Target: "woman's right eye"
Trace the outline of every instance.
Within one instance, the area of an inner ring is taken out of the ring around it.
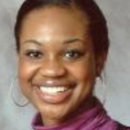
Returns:
[[[26,52],[26,56],[29,58],[34,59],[39,59],[43,56],[42,52],[41,52],[37,50],[30,50]]]

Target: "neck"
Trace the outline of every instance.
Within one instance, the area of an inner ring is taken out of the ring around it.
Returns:
[[[90,110],[94,105],[95,103],[95,98],[93,97],[91,97],[86,99],[81,103],[80,103],[78,107],[75,109],[74,109],[67,114],[67,116],[66,116],[62,119],[57,119],[53,118],[49,119],[51,118],[45,118],[43,115],[42,118],[43,124],[46,126],[50,126],[54,125],[61,124],[67,121],[67,122],[70,121],[82,113],[82,112]]]

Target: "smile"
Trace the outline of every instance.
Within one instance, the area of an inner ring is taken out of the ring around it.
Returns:
[[[46,87],[48,86],[40,86],[40,90],[44,93],[51,94],[59,94],[64,92],[70,89],[68,87],[60,86]]]
[[[74,90],[74,86],[73,86],[69,84],[70,85],[65,84],[67,85],[62,85],[56,84],[58,85],[54,84],[55,85],[50,84],[52,85],[43,85],[35,87],[37,89],[35,89],[38,96],[41,101],[51,104],[55,104],[62,103],[68,100],[72,95]]]

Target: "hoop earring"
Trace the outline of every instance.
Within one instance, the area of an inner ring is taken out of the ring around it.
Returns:
[[[20,107],[24,107],[28,105],[29,103],[29,102],[25,96],[23,95],[20,89],[20,87],[18,87],[18,80],[17,75],[12,81],[10,87],[10,95],[12,100],[16,106]]]
[[[102,100],[102,104],[105,105],[106,101],[107,91],[106,78],[106,74],[104,70],[100,76],[100,78],[102,85],[103,91]]]
[[[95,95],[99,98],[102,104],[105,105],[106,101],[107,91],[106,79],[106,75],[105,71],[103,71],[100,76],[96,78],[97,82],[96,80],[97,84],[96,88],[95,86],[94,95]],[[98,91],[98,89],[99,89],[99,90]]]

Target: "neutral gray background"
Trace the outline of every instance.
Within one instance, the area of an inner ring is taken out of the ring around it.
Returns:
[[[125,124],[130,125],[130,50],[130,0],[96,0],[100,7],[103,11],[106,17],[108,22],[110,42],[111,43],[108,60],[106,67],[107,82],[106,87],[107,87],[106,100],[105,106],[109,114],[113,118]],[[1,1],[0,8],[0,129],[5,130],[31,130],[31,125],[30,127],[31,120],[35,112],[34,108],[30,105],[24,108],[20,108],[14,105],[10,97],[9,90],[10,92],[10,84],[13,79],[14,75],[17,74],[17,59],[15,49],[15,41],[13,35],[13,28],[15,21],[16,13],[18,8],[23,1],[23,0],[5,0]],[[102,93],[103,87],[97,84],[97,93],[100,98],[100,93]]]

